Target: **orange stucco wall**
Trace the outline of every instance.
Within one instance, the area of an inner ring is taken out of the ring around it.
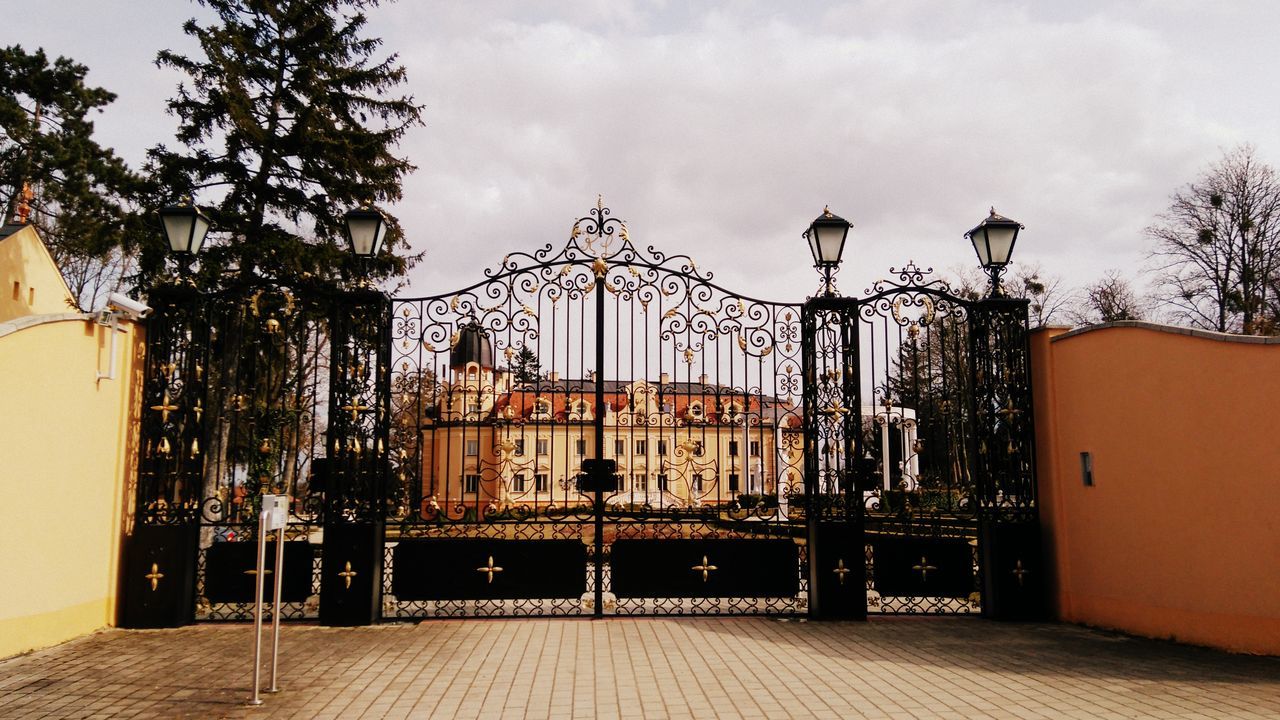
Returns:
[[[1280,654],[1280,344],[1136,323],[1119,323],[1084,331],[1040,330],[1032,338],[1040,494],[1046,540],[1055,573],[1053,594],[1060,619],[1244,652]],[[1080,452],[1092,455],[1094,485],[1086,488],[1082,479]]]

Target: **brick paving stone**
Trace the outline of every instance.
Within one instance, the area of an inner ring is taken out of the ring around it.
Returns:
[[[996,718],[1280,718],[1280,658],[1249,657],[1061,625],[991,623],[976,619],[877,619],[864,623],[812,623],[761,618],[614,619],[595,621],[577,619],[443,620],[352,629],[289,624],[282,630],[280,694],[264,694],[265,706],[247,708],[252,627],[245,625],[203,625],[164,631],[107,631],[35,653],[0,661],[0,719],[129,717],[138,718],[618,718]]]

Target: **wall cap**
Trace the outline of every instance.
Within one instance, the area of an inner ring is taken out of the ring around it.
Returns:
[[[1165,333],[1190,336],[1213,341],[1268,345],[1280,345],[1280,336],[1240,335],[1179,326],[1170,325],[1138,320],[1122,320],[1096,324],[1077,328],[1051,338],[1052,343],[1090,332],[1114,328],[1137,328]]]
[[[94,315],[90,313],[70,312],[68,313],[60,313],[22,316],[5,322],[0,323],[0,338],[34,326],[50,323],[72,321],[89,321],[93,319]]]

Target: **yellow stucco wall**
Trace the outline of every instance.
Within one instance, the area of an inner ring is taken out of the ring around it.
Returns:
[[[135,435],[129,429],[135,420],[141,385],[142,332],[130,322],[121,321],[116,343],[117,365],[115,380],[96,378],[109,370],[112,330],[77,315],[63,314],[0,322],[0,567],[5,568],[0,588],[0,658],[56,643],[114,624],[123,516],[136,458]]]
[[[32,226],[27,226],[0,240],[0,324],[22,316],[64,313],[76,310],[71,294],[60,272]]]

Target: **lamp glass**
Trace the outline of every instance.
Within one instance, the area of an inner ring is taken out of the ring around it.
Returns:
[[[1018,231],[1018,225],[1002,224],[991,224],[985,230],[986,244],[990,255],[984,265],[988,264],[996,266],[1003,266],[1008,264],[1011,258],[1012,250]]]
[[[185,254],[191,251],[191,241],[196,217],[195,213],[178,213],[165,213],[161,215],[166,237],[170,245],[171,251],[176,254]]]
[[[849,229],[847,223],[815,223],[814,228],[815,240],[811,241],[816,247],[816,255],[819,259],[819,264],[834,265],[839,263],[841,258],[843,245]]]
[[[190,241],[190,253],[194,255],[199,253],[202,248],[211,224],[208,218],[202,213],[197,212],[195,216]]]
[[[982,267],[988,267],[990,264],[990,251],[987,242],[986,233],[983,228],[978,228],[971,232],[970,237],[979,260]]]
[[[372,257],[380,251],[386,232],[386,219],[379,211],[367,206],[348,211],[344,217],[352,252],[360,257]]]

